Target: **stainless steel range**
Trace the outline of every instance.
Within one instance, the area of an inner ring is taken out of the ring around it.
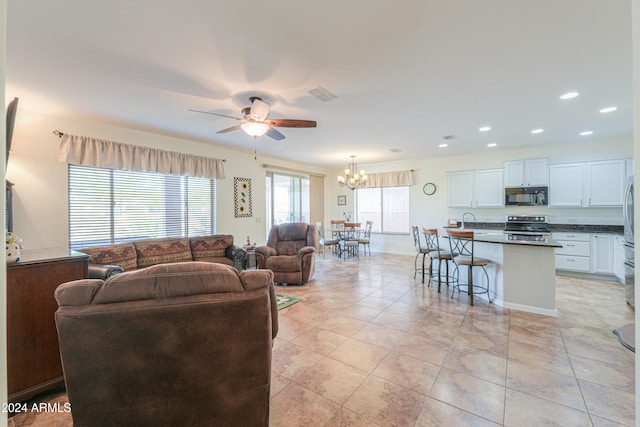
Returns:
[[[550,233],[546,216],[542,215],[508,215],[506,218],[505,227],[504,231],[507,235],[508,240],[546,241],[550,237]]]

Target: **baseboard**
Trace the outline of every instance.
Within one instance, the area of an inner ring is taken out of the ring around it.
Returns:
[[[557,309],[546,309],[518,304],[512,303],[504,303],[502,307],[506,308],[536,314],[553,317],[558,317]]]

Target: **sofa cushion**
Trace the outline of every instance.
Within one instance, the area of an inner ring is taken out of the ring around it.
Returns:
[[[199,262],[185,262],[166,265],[156,265],[136,271],[128,272],[113,276],[105,281],[103,285],[96,293],[91,304],[102,304],[153,299],[170,298],[216,293],[240,292],[244,289],[238,272],[233,267],[218,264]],[[268,274],[264,275],[268,278],[272,277]]]
[[[233,261],[232,259],[227,258],[223,256],[219,257],[204,257],[193,260],[196,261],[203,262],[218,263],[223,264],[231,266],[234,266]]]
[[[90,256],[89,262],[93,264],[110,265],[117,265],[121,267],[126,271],[136,269],[137,267],[137,255],[135,245],[131,242],[126,243],[104,246],[80,249],[80,251]]]
[[[302,265],[301,258],[295,255],[291,256],[285,255],[276,256],[268,257],[265,262],[265,268],[272,270],[276,272],[298,272],[302,270]]]
[[[190,240],[193,260],[198,261],[203,260],[203,258],[216,257],[224,257],[227,247],[232,246],[234,240],[232,235],[214,235],[212,236],[192,237]]]
[[[189,240],[188,238],[165,238],[161,239],[154,239],[137,241],[133,242],[137,253],[137,263],[138,269],[157,264],[187,261],[192,261],[192,255]]]

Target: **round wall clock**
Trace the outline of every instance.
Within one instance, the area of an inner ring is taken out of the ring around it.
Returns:
[[[431,195],[435,194],[436,190],[436,185],[433,183],[426,183],[423,187],[423,192],[427,195]]]

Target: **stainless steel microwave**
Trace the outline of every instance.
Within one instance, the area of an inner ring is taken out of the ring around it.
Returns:
[[[548,205],[548,187],[515,187],[513,188],[505,188],[505,206],[544,206]]]

